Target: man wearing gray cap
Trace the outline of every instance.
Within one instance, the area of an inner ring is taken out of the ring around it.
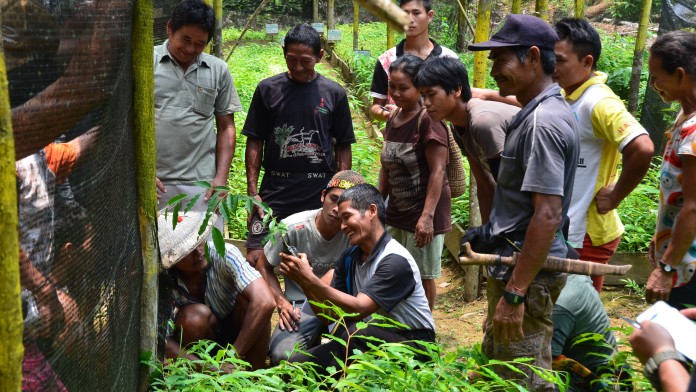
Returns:
[[[470,45],[469,50],[491,50],[489,58],[493,61],[491,73],[503,96],[514,95],[523,107],[509,126],[502,154],[490,222],[486,229],[495,240],[494,253],[504,255],[519,251],[520,257],[515,268],[497,265],[489,267],[490,278],[487,285],[488,311],[483,344],[483,351],[493,359],[509,360],[525,357],[535,358],[530,364],[547,369],[551,369],[552,307],[565,281],[565,274],[540,271],[541,266],[548,255],[566,257],[568,250],[561,228],[566,221],[579,150],[576,122],[571,110],[562,97],[559,86],[552,81],[551,76],[555,69],[554,47],[558,37],[552,28],[541,19],[528,15],[509,15],[500,30],[488,41]],[[545,381],[526,366],[519,367],[528,377],[523,381],[531,391],[554,391],[553,385]],[[499,372],[503,378],[516,379],[523,376],[504,367]]]

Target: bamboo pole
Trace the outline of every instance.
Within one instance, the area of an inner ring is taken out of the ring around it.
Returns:
[[[536,0],[535,11],[535,16],[537,16],[545,21],[548,21],[548,9],[549,7],[548,0]]]
[[[641,72],[643,65],[645,48],[646,44],[650,13],[651,13],[652,0],[643,0],[641,18],[639,24],[634,53],[632,69],[630,83],[628,108],[629,112],[635,116],[637,115],[638,107]]]
[[[364,8],[385,22],[391,27],[400,31],[405,31],[410,21],[408,14],[404,11],[391,0],[355,0]]]
[[[512,1],[511,12],[513,14],[520,14],[521,12],[521,10],[522,0],[514,0]]]
[[[476,24],[475,42],[483,42],[488,40],[490,31],[490,23],[492,4],[492,0],[479,0]],[[488,53],[485,51],[476,51],[474,54],[474,76],[473,83],[474,87],[485,88],[485,81],[487,69],[487,61]]]
[[[212,53],[217,57],[221,59],[223,55],[222,50],[223,46],[222,37],[222,25],[223,7],[222,0],[213,0],[213,5],[215,17],[215,26],[213,40],[213,44]]]
[[[575,9],[574,16],[577,18],[583,18],[584,16],[585,2],[585,0],[575,0]]]
[[[136,0],[133,9],[132,61],[133,73],[133,107],[140,109],[133,111],[134,152],[136,174],[136,183],[138,195],[138,214],[143,264],[143,274],[141,294],[141,308],[140,347],[141,352],[150,352],[156,356],[157,342],[158,271],[159,267],[156,226],[157,210],[157,200],[155,188],[155,158],[156,154],[155,141],[153,49],[153,3],[149,0]],[[140,365],[139,390],[144,391],[148,390],[149,370],[146,365]]]
[[[270,0],[263,0],[261,4],[257,8],[247,21],[238,39],[228,55],[225,60],[226,64],[228,62],[231,56],[243,38],[245,34],[249,28],[251,23],[255,18],[261,11]]]
[[[17,197],[16,189],[15,148],[13,135],[6,68],[2,43],[0,43],[0,211],[2,215],[0,222],[0,391],[20,391],[22,386],[22,362],[24,351],[22,340],[23,330],[22,310],[20,292],[20,281]]]
[[[354,2],[353,25],[353,50],[355,51],[359,49],[359,12],[360,8],[359,3],[355,2]]]

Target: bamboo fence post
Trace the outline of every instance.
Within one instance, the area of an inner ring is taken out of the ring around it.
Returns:
[[[485,41],[489,38],[490,28],[490,21],[492,5],[492,0],[479,0],[476,22],[475,38],[474,42],[481,42]],[[463,298],[465,302],[470,302],[475,300],[479,295],[479,286],[481,267],[472,266],[462,267],[464,274],[464,289]],[[485,51],[476,51],[474,54],[474,74],[473,83],[474,87],[485,88],[485,81],[487,69],[487,59],[488,53]],[[478,202],[476,182],[470,171],[469,176],[470,181],[469,192],[469,208],[470,214],[469,227],[473,227],[481,225],[481,219]]]
[[[575,0],[575,9],[574,16],[577,18],[583,18],[584,16],[585,4],[585,0]]]
[[[158,273],[159,267],[156,226],[157,210],[157,201],[155,187],[155,160],[154,79],[153,56],[154,39],[152,34],[153,24],[153,3],[149,0],[138,0],[134,3],[132,44],[133,78],[133,108],[140,108],[133,113],[134,152],[138,198],[138,216],[141,240],[141,249],[143,261],[143,274],[141,296],[140,350],[156,356],[157,344]],[[149,370],[146,364],[140,366],[139,390],[144,391],[148,390]]]
[[[513,14],[520,14],[521,12],[521,10],[522,0],[514,0],[512,1],[511,12]]]
[[[212,52],[217,58],[222,58],[223,54],[222,51],[223,47],[222,36],[222,25],[223,7],[222,0],[213,0],[213,4],[215,19],[215,25],[213,38],[212,42],[213,42]]]
[[[359,49],[359,12],[360,8],[359,3],[355,2],[354,2],[353,25],[353,50],[355,51]]]
[[[548,13],[549,3],[548,5],[548,0],[536,0],[535,9],[535,16],[536,16],[544,20],[544,21],[548,21],[549,16]]]
[[[0,43],[0,211],[2,215],[0,222],[0,391],[20,391],[22,386],[22,362],[24,351],[22,339],[23,333],[23,326],[20,285],[18,223],[16,170],[15,165],[15,144],[13,134],[6,67],[2,43]]]
[[[629,87],[629,95],[628,110],[633,116],[637,115],[638,107],[641,72],[643,67],[645,49],[647,37],[647,32],[651,10],[652,0],[642,0],[642,11],[637,34],[632,67],[631,77]]]

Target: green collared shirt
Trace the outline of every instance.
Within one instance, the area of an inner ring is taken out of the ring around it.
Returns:
[[[221,60],[205,53],[200,54],[196,59],[185,71],[167,51],[168,40],[161,45],[154,48],[155,119],[156,141],[156,172],[159,179],[168,184],[186,184],[201,180],[210,181],[215,175],[216,168],[215,164],[217,139],[214,124],[214,117],[228,115],[241,110],[241,105],[228,66]]]

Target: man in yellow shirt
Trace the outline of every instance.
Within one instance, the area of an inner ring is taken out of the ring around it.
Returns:
[[[649,167],[654,147],[646,131],[626,109],[623,103],[606,84],[607,74],[597,71],[597,64],[601,51],[601,42],[598,32],[584,19],[564,19],[554,25],[559,41],[555,44],[556,70],[552,78],[563,88],[566,100],[571,106],[577,120],[581,147],[569,212],[570,222],[568,241],[578,250],[581,259],[606,264],[616,251],[624,228],[615,209],[621,202],[641,181]],[[603,276],[594,276],[592,281],[596,290],[601,292]],[[623,168],[617,180],[617,172],[620,157]]]

